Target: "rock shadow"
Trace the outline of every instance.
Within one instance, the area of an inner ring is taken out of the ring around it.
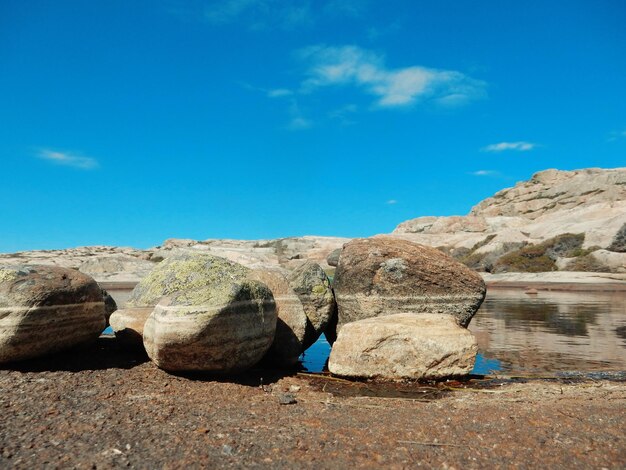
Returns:
[[[95,342],[39,357],[10,363],[0,364],[0,370],[13,370],[23,372],[52,372],[63,371],[74,372],[113,369],[130,369],[149,361],[147,354],[142,348],[130,348],[120,343],[114,336],[102,335]]]

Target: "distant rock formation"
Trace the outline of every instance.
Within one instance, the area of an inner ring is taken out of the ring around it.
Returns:
[[[626,168],[608,169],[593,168],[572,171],[546,170],[535,174],[530,180],[519,183],[512,188],[505,189],[479,203],[465,216],[433,217],[422,217],[401,223],[394,231],[393,235],[424,244],[437,247],[451,254],[476,270],[490,271],[502,256],[528,246],[544,243],[546,247],[552,246],[550,240],[565,234],[581,235],[582,241],[578,250],[571,250],[560,253],[545,253],[551,260],[543,270],[604,270],[610,272],[626,272],[626,256],[623,252],[626,220]],[[611,250],[611,256],[597,250]],[[511,265],[506,270],[515,271],[518,267]]]
[[[468,215],[439,217],[433,216],[420,217],[399,224],[391,236],[438,248],[476,270],[492,272],[497,262],[505,255],[540,244],[551,247],[560,240],[551,240],[565,234],[581,236],[582,242],[578,248],[559,252],[550,249],[539,265],[531,262],[535,270],[603,271],[626,274],[626,168],[606,169],[592,168],[572,171],[546,170],[535,174],[531,179],[501,191],[474,206]],[[317,263],[325,270],[331,270],[338,262],[342,246],[351,239],[338,237],[304,236],[265,240],[212,239],[201,241],[186,239],[168,239],[160,246],[145,250],[122,247],[95,246],[60,250],[39,250],[0,255],[0,263],[51,265],[77,269],[92,276],[99,282],[138,282],[151,270],[155,262],[177,255],[189,253],[206,253],[226,258],[251,268],[271,266],[294,269],[307,260]],[[500,262],[499,271],[525,271],[525,267]]]

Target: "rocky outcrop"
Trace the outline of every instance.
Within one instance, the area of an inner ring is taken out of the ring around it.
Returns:
[[[626,168],[621,168],[609,170],[594,168],[572,171],[562,171],[551,169],[536,173],[529,181],[518,183],[515,187],[503,190],[479,203],[471,211],[469,215],[487,217],[503,216],[508,217],[520,217],[533,220],[546,215],[565,210],[615,202],[622,202],[626,200]]]
[[[590,169],[571,171],[548,170],[537,173],[528,181],[519,183],[514,187],[503,190],[476,205],[467,216],[435,217],[422,217],[401,223],[394,231],[394,236],[443,249],[475,269],[489,270],[501,256],[529,245],[537,245],[566,233],[583,236],[582,249],[589,252],[600,249],[619,252],[626,219],[626,168],[609,169]]]
[[[338,307],[338,329],[351,322],[373,317],[404,313],[442,313],[452,315],[460,325],[467,326],[484,299],[486,286],[478,274],[438,250],[411,242],[386,236],[367,239],[356,239],[344,246],[335,275],[333,286]]]
[[[75,270],[51,266],[18,265],[18,266],[0,266],[0,362],[7,362],[31,358],[65,349],[83,343],[96,340],[105,327],[105,305],[102,290],[92,278]]]
[[[244,370],[259,362],[272,343],[275,333],[277,317],[275,301],[269,288],[264,284],[249,278],[250,270],[240,265],[221,258],[209,255],[176,256],[163,262],[137,286],[128,304],[132,307],[158,302],[144,325],[143,342],[148,355],[159,367],[169,371],[207,371],[217,373],[226,373]]]
[[[25,264],[54,266],[78,270],[88,274],[99,282],[128,282],[133,283],[137,282],[147,274],[155,264],[148,261],[151,255],[151,251],[124,247],[90,246],[67,249],[55,250],[37,250],[4,254],[0,254],[0,264],[13,265]]]
[[[252,268],[271,266],[291,267],[293,260],[308,260],[318,263],[325,269],[329,267],[326,261],[328,254],[335,249],[340,247],[350,239],[334,237],[304,236],[266,240],[244,240],[212,239],[201,241],[174,239],[166,240],[162,246],[153,250],[153,260],[158,260],[182,253],[207,253],[225,258]]]
[[[329,369],[332,374],[347,377],[372,379],[435,379],[469,374],[473,368],[477,351],[477,343],[471,332],[459,326],[452,316],[437,314],[419,314],[404,313],[368,319],[347,324],[342,328],[332,349],[329,360]]]

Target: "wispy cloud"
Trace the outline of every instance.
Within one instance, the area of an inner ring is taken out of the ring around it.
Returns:
[[[64,152],[56,151],[48,149],[44,149],[37,152],[37,157],[59,165],[63,165],[85,170],[89,170],[97,168],[99,165],[96,159]]]
[[[307,65],[307,79],[302,83],[301,92],[311,92],[322,87],[337,86],[355,86],[376,97],[376,105],[387,108],[411,106],[422,100],[431,100],[446,104],[458,104],[485,96],[485,82],[471,78],[458,71],[445,70],[416,66],[394,69],[386,67],[383,55],[355,46],[313,46],[299,51],[298,55]]]
[[[297,100],[292,100],[291,105],[290,103],[289,113],[291,117],[289,122],[287,126],[287,129],[295,131],[304,130],[311,128],[313,126],[313,122],[305,116],[298,105]]]
[[[491,170],[479,170],[469,173],[474,176],[495,176],[499,174],[497,171]]]
[[[276,98],[285,97],[293,95],[293,91],[284,88],[281,88],[277,89],[272,89],[267,91],[267,96],[271,98]]]
[[[480,150],[487,152],[519,151],[529,151],[535,149],[539,144],[523,141],[519,141],[515,142],[502,142],[488,145]]]
[[[329,118],[339,121],[343,125],[351,125],[357,122],[351,117],[357,112],[358,108],[355,104],[347,104],[349,105],[342,106],[329,112],[328,115]]]
[[[398,203],[398,201],[394,199],[391,199],[385,202],[387,203],[385,204],[390,205],[394,205]]]

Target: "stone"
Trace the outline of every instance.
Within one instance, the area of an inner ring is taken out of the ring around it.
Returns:
[[[131,347],[136,347],[143,348],[143,332],[145,323],[155,307],[128,307],[114,312],[110,317],[109,322],[117,340],[124,345]]]
[[[135,254],[133,255],[121,253],[114,253],[110,254],[102,255],[97,254],[86,258],[79,266],[80,271],[96,278],[100,281],[113,282],[127,282],[138,281],[147,275],[154,267],[155,263],[139,257]]]
[[[507,253],[512,244],[521,243],[535,245],[566,233],[584,234],[583,249],[606,249],[610,251],[624,251],[626,236],[626,168],[605,169],[589,168],[571,171],[546,170],[535,174],[530,180],[517,183],[514,187],[501,190],[493,196],[478,203],[467,216],[422,217],[403,222],[395,228],[393,235],[410,241],[435,247],[443,247],[451,253],[463,248],[474,250],[465,256],[468,265],[490,271],[489,266],[495,264],[496,260]],[[478,254],[483,261],[477,266]]]
[[[307,320],[305,335],[303,339],[303,350],[305,350],[317,341],[320,336],[326,329],[333,315],[336,314],[334,294],[328,277],[320,265],[311,261],[306,261],[288,274],[288,279],[289,283],[299,298],[304,308]]]
[[[102,290],[93,278],[75,270],[52,266],[22,265],[0,266],[0,363],[15,361],[41,356],[93,341],[97,339],[105,327],[105,305]]]
[[[117,309],[117,305],[115,301],[111,295],[104,289],[102,289],[103,300],[105,305],[105,317],[106,325],[104,326],[109,326],[109,321],[110,317]]]
[[[335,375],[353,378],[397,380],[407,379],[418,380],[427,380],[466,375],[472,371],[478,349],[476,340],[470,331],[458,325],[453,316],[442,314],[425,314],[402,313],[363,320],[347,324],[341,329],[331,351],[329,362],[329,371]]]
[[[342,248],[338,248],[334,250],[327,256],[326,260],[328,265],[334,267],[336,267],[338,263]]]
[[[373,317],[403,313],[443,313],[453,316],[460,325],[466,327],[484,299],[486,288],[480,275],[438,250],[396,238],[381,236],[367,239],[357,239],[345,245],[336,272],[333,285],[338,308],[338,329],[351,322]]]
[[[268,361],[277,366],[294,366],[304,350],[304,342],[308,320],[302,303],[299,297],[290,285],[285,272],[279,269],[265,268],[252,270],[248,277],[261,282],[269,287],[275,300],[277,315],[276,331],[274,339],[266,357]]]
[[[271,290],[263,283],[250,279],[250,269],[222,258],[205,254],[174,256],[162,262],[135,288],[128,302],[129,307],[144,307],[156,302],[156,306],[146,321],[143,331],[143,343],[148,355],[158,367],[170,371],[204,371],[216,373],[231,373],[245,370],[260,361],[273,342],[277,319],[276,306]]]
[[[281,405],[285,405],[296,404],[297,402],[296,398],[295,397],[292,393],[281,393],[278,398],[279,404]]]

